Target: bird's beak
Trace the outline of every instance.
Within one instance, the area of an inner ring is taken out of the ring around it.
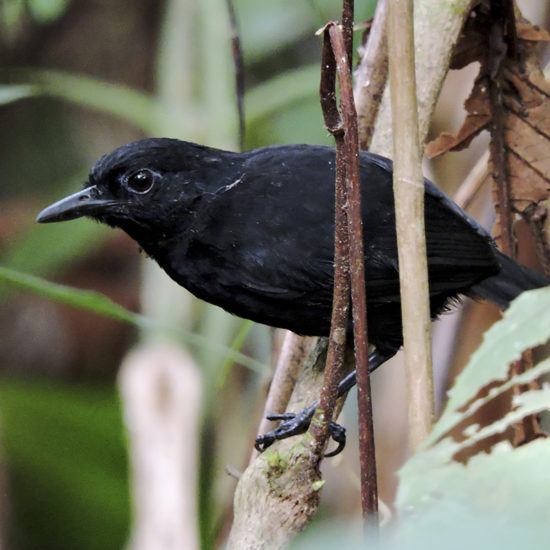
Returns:
[[[49,206],[40,212],[36,218],[36,222],[40,223],[59,222],[78,218],[84,216],[88,216],[104,212],[105,205],[113,204],[114,200],[109,200],[101,197],[101,193],[95,185],[86,188],[59,201]]]

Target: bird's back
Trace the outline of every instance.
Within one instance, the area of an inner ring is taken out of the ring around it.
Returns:
[[[214,190],[208,201],[203,201],[195,216],[195,226],[183,258],[179,258],[176,267],[164,266],[173,277],[199,296],[241,316],[274,326],[285,327],[302,334],[328,334],[332,299],[334,222],[334,149],[320,146],[295,145],[262,148],[244,154],[232,177]],[[381,347],[399,347],[401,343],[401,320],[391,161],[363,152],[360,158],[370,340]],[[430,182],[426,182],[425,216],[432,312],[434,317],[454,298],[476,282],[498,272],[498,264],[490,238],[478,224],[463,213]]]

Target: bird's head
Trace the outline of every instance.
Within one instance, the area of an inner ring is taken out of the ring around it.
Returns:
[[[234,154],[178,140],[162,138],[141,140],[121,147],[101,158],[91,170],[88,180],[83,189],[47,207],[38,214],[36,221],[42,223],[65,221],[85,216],[124,230],[140,243],[146,241],[149,236],[153,239],[165,238],[178,231],[195,209],[199,200],[206,194],[213,193],[219,180],[215,174],[232,163]]]

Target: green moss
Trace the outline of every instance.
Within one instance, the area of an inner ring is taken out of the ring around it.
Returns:
[[[314,491],[318,491],[324,486],[325,482],[326,481],[321,479],[312,483],[312,488]]]

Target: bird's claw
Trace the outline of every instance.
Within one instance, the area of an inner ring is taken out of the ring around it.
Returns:
[[[315,406],[302,409],[299,413],[270,414],[266,418],[270,420],[282,420],[281,424],[271,431],[258,436],[255,441],[255,449],[262,453],[276,441],[284,439],[288,437],[305,433],[308,429],[315,411]],[[329,435],[338,445],[336,449],[325,455],[325,457],[331,457],[340,453],[344,448],[346,441],[346,432],[345,428],[335,422],[331,421],[329,427]]]
[[[329,434],[332,440],[333,440],[337,443],[337,447],[332,451],[325,454],[325,458],[332,457],[337,455],[344,449],[346,442],[346,429],[338,423],[331,421],[329,427]]]
[[[310,407],[301,410],[299,413],[293,413],[273,414],[267,415],[267,420],[282,420],[282,422],[273,430],[265,434],[259,435],[255,441],[255,448],[260,452],[264,451],[276,441],[295,435],[305,433],[309,427],[315,411],[315,407]]]

